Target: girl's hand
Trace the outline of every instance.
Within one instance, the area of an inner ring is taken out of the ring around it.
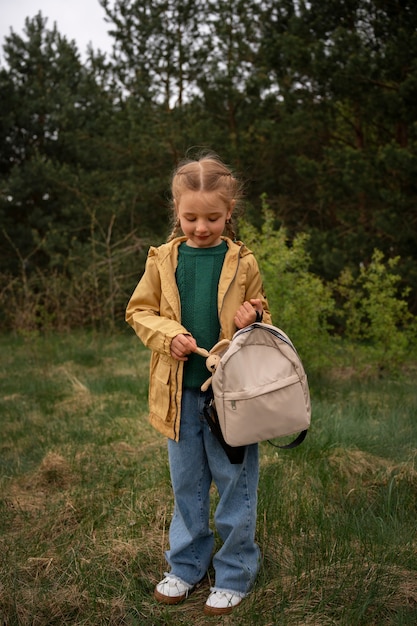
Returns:
[[[256,321],[257,317],[256,312],[258,312],[261,316],[263,313],[263,309],[262,304],[260,299],[252,299],[249,301],[245,301],[239,308],[234,317],[234,322],[237,328],[240,329],[252,324]]]
[[[191,335],[179,334],[172,339],[170,349],[172,358],[179,361],[187,361],[187,355],[196,350],[197,344],[195,340]]]

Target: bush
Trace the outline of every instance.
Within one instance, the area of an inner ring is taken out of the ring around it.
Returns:
[[[310,258],[306,250],[308,236],[299,233],[290,243],[286,230],[282,228],[275,229],[273,215],[267,204],[265,195],[262,195],[262,213],[263,221],[260,232],[253,226],[242,220],[239,225],[239,232],[243,241],[255,253],[263,278],[266,292],[274,324],[284,330],[291,338],[309,369],[320,369],[328,364],[330,359],[330,329],[328,320],[334,308],[331,290],[321,279],[309,272]]]
[[[354,277],[350,270],[345,269],[334,286],[336,290],[342,298],[341,316],[345,331],[345,336],[349,343],[348,352],[352,358],[366,361],[367,369],[381,371],[388,367],[392,372],[408,358],[411,346],[415,340],[417,327],[416,318],[409,312],[406,298],[409,290],[405,289],[401,292],[399,288],[401,277],[394,272],[400,257],[392,258],[385,262],[381,251],[375,249],[369,266],[361,265],[358,276]],[[361,348],[357,349],[359,343]]]
[[[81,243],[74,239],[65,256],[53,258],[49,268],[34,267],[28,263],[28,258],[23,258],[17,247],[13,246],[18,258],[20,270],[19,277],[8,274],[0,274],[0,320],[4,329],[20,332],[44,331],[56,330],[61,332],[77,328],[113,329],[123,324],[125,306],[143,267],[146,249],[145,242],[131,233],[121,239],[113,241],[110,226],[108,234],[95,235],[88,243]]]

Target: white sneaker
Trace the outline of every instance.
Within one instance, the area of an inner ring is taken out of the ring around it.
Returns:
[[[194,587],[183,581],[175,576],[167,576],[157,584],[154,590],[154,597],[160,602],[167,604],[176,604],[187,598],[189,594],[193,589]]]
[[[243,598],[235,593],[226,591],[214,591],[209,595],[204,608],[204,613],[208,615],[219,615],[231,613],[234,607],[240,604]]]

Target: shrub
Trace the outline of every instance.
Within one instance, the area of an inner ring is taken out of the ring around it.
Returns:
[[[356,351],[358,343],[361,344],[360,354],[370,368],[381,371],[388,366],[392,371],[406,360],[411,346],[416,336],[416,318],[409,312],[406,299],[409,290],[400,291],[399,286],[401,278],[394,271],[399,261],[399,257],[388,259],[385,263],[382,251],[375,250],[368,266],[361,265],[358,276],[354,277],[350,270],[345,269],[335,284],[335,289],[342,298],[342,316],[346,338],[349,342],[351,356]]]
[[[144,263],[145,243],[131,233],[122,239],[113,241],[110,227],[107,236],[92,238],[90,242],[81,243],[74,239],[66,257],[52,258],[49,268],[32,267],[11,241],[19,262],[19,275],[0,274],[0,320],[4,329],[22,332],[53,330],[64,331],[77,328],[113,329],[123,324],[126,303]]]
[[[329,319],[334,307],[331,290],[321,279],[310,272],[310,257],[306,250],[308,238],[306,234],[298,234],[291,243],[285,228],[275,228],[273,215],[267,204],[265,195],[262,195],[262,214],[263,220],[260,231],[242,219],[239,225],[239,232],[243,241],[255,253],[263,278],[266,292],[274,324],[288,333],[299,351],[308,368],[319,369],[328,364],[330,351]]]

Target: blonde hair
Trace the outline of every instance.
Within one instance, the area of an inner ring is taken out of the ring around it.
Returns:
[[[169,242],[181,233],[180,222],[176,214],[174,202],[178,204],[182,193],[188,190],[194,191],[217,192],[220,201],[229,207],[233,199],[237,205],[243,194],[243,185],[233,174],[231,170],[224,164],[218,156],[213,153],[208,153],[195,160],[185,160],[180,163],[174,172],[171,185],[172,195],[172,208],[174,219],[172,231],[168,239]],[[229,237],[234,240],[236,236],[233,224],[233,217],[226,221],[225,233]]]

